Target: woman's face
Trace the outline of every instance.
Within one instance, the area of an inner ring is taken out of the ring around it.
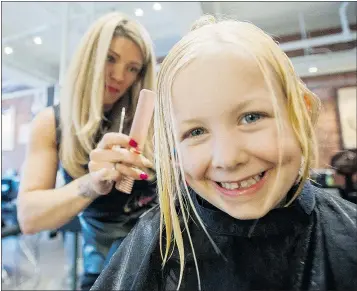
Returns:
[[[179,147],[181,152],[186,181],[200,196],[229,215],[238,219],[256,219],[265,215],[283,199],[296,180],[301,162],[301,151],[288,119],[284,96],[276,80],[273,81],[279,107],[282,117],[283,129],[279,140],[273,107],[269,91],[264,81],[263,74],[250,56],[230,47],[221,47],[219,51],[205,51],[196,59],[179,73],[173,84],[173,105],[176,133]],[[282,161],[280,174],[275,191],[271,192],[277,176],[279,158],[277,145],[282,145]]]
[[[130,39],[123,37],[114,37],[111,42],[108,52],[105,68],[105,83],[104,106],[105,109],[110,109],[116,101],[120,99],[138,78],[143,66],[143,57],[140,48]]]

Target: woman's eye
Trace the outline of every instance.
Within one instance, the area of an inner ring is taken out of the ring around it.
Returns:
[[[113,62],[114,63],[115,62],[115,58],[113,56],[109,55],[107,57],[107,61],[109,62]]]
[[[135,67],[131,67],[130,69],[129,67],[129,72],[136,73],[136,74],[139,73],[140,70],[139,69]]]
[[[258,113],[250,113],[245,115],[244,115],[242,119],[242,123],[245,124],[250,124],[256,122],[262,118],[263,116],[262,114]]]

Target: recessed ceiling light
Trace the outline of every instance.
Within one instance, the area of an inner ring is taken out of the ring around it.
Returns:
[[[5,47],[4,50],[5,54],[7,54],[8,55],[13,53],[13,49],[10,47]]]
[[[138,16],[143,16],[144,12],[142,9],[139,8],[135,10],[135,15]]]
[[[39,45],[42,44],[42,39],[39,37],[34,37],[33,39],[34,43]]]
[[[310,67],[309,70],[310,73],[316,73],[318,71],[317,67]]]
[[[154,3],[153,8],[154,10],[158,11],[162,9],[162,7],[160,3]]]

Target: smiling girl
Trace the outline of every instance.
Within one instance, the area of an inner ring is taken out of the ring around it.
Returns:
[[[213,17],[205,17],[194,25],[194,29],[173,48],[163,62],[158,80],[158,99],[155,115],[155,152],[160,208],[145,215],[124,242],[124,248],[118,252],[94,286],[95,290],[198,290],[355,290],[357,286],[356,223],[356,210],[354,205],[340,198],[332,196],[311,185],[309,181],[309,170],[317,159],[317,148],[314,130],[320,105],[318,98],[305,86],[295,72],[288,58],[271,37],[250,23],[231,21],[216,23]]]

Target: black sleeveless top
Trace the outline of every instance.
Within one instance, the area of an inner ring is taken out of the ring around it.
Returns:
[[[119,191],[113,186],[111,192],[106,195],[101,196],[94,200],[83,212],[83,216],[94,218],[101,221],[125,221],[129,222],[137,219],[144,212],[156,204],[156,182],[140,181],[135,181],[131,195]],[[53,106],[55,116],[56,128],[56,137],[57,151],[59,154],[59,148],[61,141],[60,110],[60,104]],[[73,179],[63,167],[60,160],[60,166],[66,185],[73,180]],[[97,137],[97,143],[101,139],[101,135]],[[85,168],[88,169],[86,164]]]

